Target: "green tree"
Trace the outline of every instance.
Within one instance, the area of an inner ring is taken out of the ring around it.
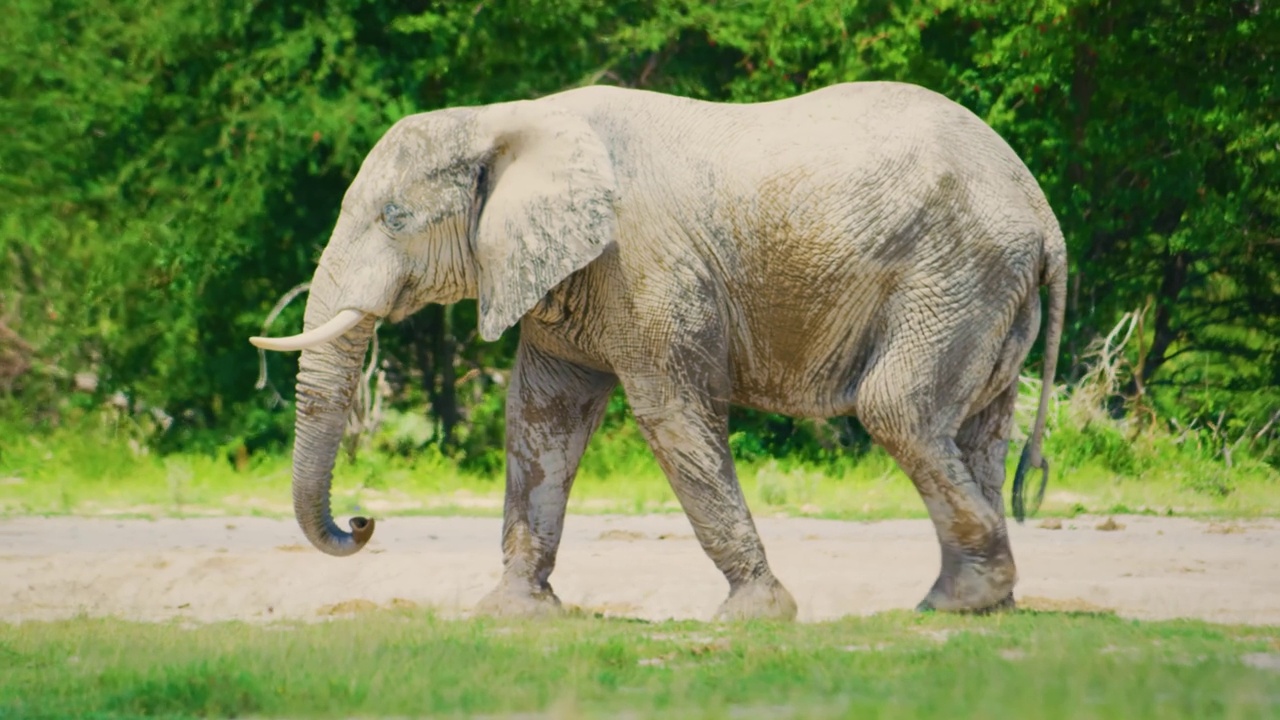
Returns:
[[[0,41],[0,317],[0,391],[55,419],[78,372],[97,376],[96,400],[118,391],[176,417],[162,441],[174,445],[282,445],[293,417],[271,392],[255,392],[256,355],[246,342],[281,294],[310,276],[347,185],[380,133],[405,114],[442,107],[534,97],[583,84],[606,82],[734,103],[776,99],[841,81],[904,80],[928,86],[970,107],[1008,140],[1040,179],[1069,239],[1073,266],[1066,361],[1078,374],[1087,344],[1130,311],[1148,308],[1123,393],[1163,416],[1255,432],[1280,406],[1280,261],[1280,13],[1272,0],[1199,4],[1174,0],[1028,0],[698,1],[516,0],[384,3],[349,0],[254,2],[14,0]],[[511,360],[514,336],[489,345],[476,339],[473,303],[431,310],[381,333],[386,364],[402,405],[428,404],[441,432],[467,456],[480,456],[500,442],[501,371]],[[744,446],[766,453],[825,453],[860,436],[743,411],[733,419]],[[295,359],[271,356],[272,386],[288,401]],[[280,317],[280,327],[300,324],[301,302]]]

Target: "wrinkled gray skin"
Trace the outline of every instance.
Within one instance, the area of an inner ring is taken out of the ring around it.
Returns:
[[[1004,467],[1019,370],[1040,328],[1040,285],[1050,286],[1045,377],[1050,386],[1062,323],[1066,260],[1062,233],[1033,176],[1000,137],[964,108],[930,91],[899,83],[838,85],[785,101],[752,105],[714,104],[626,89],[590,86],[537,100],[419,114],[400,121],[375,145],[352,184],[313,280],[304,323],[311,330],[346,308],[366,313],[363,321],[339,339],[302,351],[293,485],[297,520],[314,546],[334,556],[355,553],[372,533],[372,522],[356,518],[351,535],[334,525],[329,504],[331,472],[360,365],[377,318],[398,321],[428,304],[479,297],[481,335],[489,341],[519,321],[522,334],[507,401],[507,479],[502,542],[504,575],[478,611],[496,614],[539,614],[560,609],[550,585],[568,496],[582,453],[618,383],[707,554],[730,583],[719,618],[794,618],[797,605],[772,572],[741,490],[726,440],[730,403],[797,416],[854,415],[910,476],[929,510],[941,548],[941,571],[921,608],[978,610],[1010,604],[1016,575],[1003,512]],[[1044,398],[1023,465],[1039,467]]]

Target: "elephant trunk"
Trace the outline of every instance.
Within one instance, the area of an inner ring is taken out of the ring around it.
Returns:
[[[304,331],[299,335],[275,338],[254,337],[249,340],[259,348],[281,351],[301,350],[296,389],[296,419],[292,487],[296,520],[313,546],[330,555],[345,556],[358,552],[372,537],[374,520],[354,516],[349,533],[335,525],[331,509],[331,489],[333,470],[360,378],[363,361],[379,318],[389,317],[405,284],[404,268],[395,254],[387,252],[385,235],[369,234],[364,220],[342,213],[313,276],[304,317]]]
[[[296,434],[293,455],[292,492],[296,518],[305,535],[316,548],[330,555],[345,556],[358,552],[372,536],[375,521],[361,517],[352,517],[350,534],[338,527],[332,517],[330,495],[333,469],[359,379],[361,366],[377,319],[367,314],[356,326],[340,337],[303,351],[300,358],[296,397]],[[325,294],[316,294],[314,288],[307,305],[306,324],[308,329],[320,326],[332,317]]]

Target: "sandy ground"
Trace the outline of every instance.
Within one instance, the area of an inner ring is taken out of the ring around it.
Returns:
[[[464,614],[497,582],[501,568],[498,519],[401,517],[382,520],[369,547],[352,558],[329,558],[310,548],[292,521],[255,518],[131,520],[69,518],[0,520],[0,621],[64,618],[81,614],[150,620],[315,619],[376,606],[433,606],[445,614]],[[1280,624],[1280,521],[1209,523],[1177,518],[1120,517],[1112,529],[1098,530],[1105,518],[1075,518],[1052,530],[1037,520],[1011,530],[1021,577],[1016,593],[1021,604],[1031,607],[1112,611],[1137,618],[1198,618],[1228,623]],[[631,517],[570,516],[553,583],[564,603],[605,614],[650,619],[709,619],[728,587],[700,550],[683,515]],[[804,621],[914,607],[934,578],[938,565],[936,541],[928,521],[845,522],[803,519],[763,519],[758,522],[775,572],[795,595]]]

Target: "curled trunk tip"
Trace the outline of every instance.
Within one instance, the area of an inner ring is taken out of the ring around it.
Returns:
[[[317,550],[336,557],[345,557],[360,552],[374,535],[374,518],[351,518],[351,533],[346,532],[331,520],[327,523],[312,525],[302,524],[302,530]]]
[[[349,522],[351,528],[353,540],[362,548],[372,536],[375,526],[375,522],[374,518],[354,517]]]
[[[300,523],[307,537],[314,547],[331,556],[343,557],[352,555],[360,551],[372,537],[375,527],[374,518],[354,517],[349,521],[350,533],[344,531],[330,520],[312,524],[304,522]]]

